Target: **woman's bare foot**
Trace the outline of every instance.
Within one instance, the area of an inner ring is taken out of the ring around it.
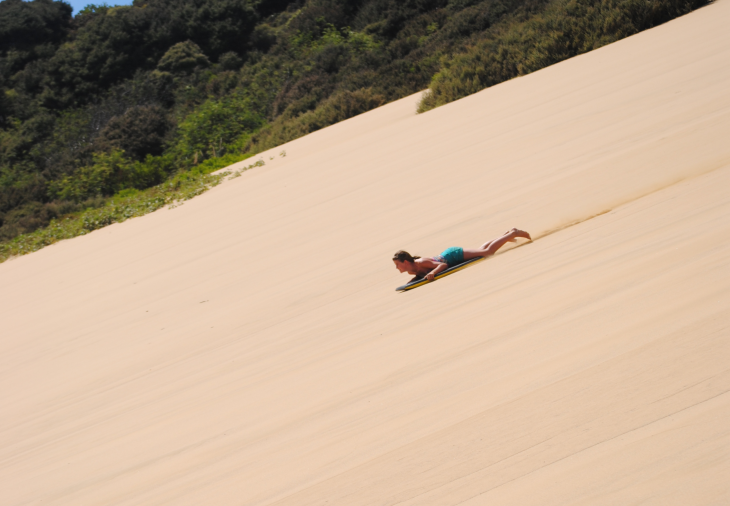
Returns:
[[[531,238],[530,234],[525,231],[517,229],[518,228],[513,228],[509,233],[514,237],[510,240],[514,242],[514,238],[518,237],[524,238],[530,240],[531,240]]]
[[[516,228],[513,228],[503,233],[503,237],[506,236],[511,236],[506,241],[512,243],[516,242],[516,237],[518,236],[513,235],[514,233],[520,231]]]
[[[513,229],[507,231],[503,233],[503,237],[509,235],[514,231],[517,230],[513,228]],[[516,240],[514,237],[510,237],[507,241],[508,242],[516,242]]]

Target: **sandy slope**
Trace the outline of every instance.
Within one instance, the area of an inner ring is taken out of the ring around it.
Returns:
[[[730,0],[723,0],[684,18],[417,117],[415,95],[287,145],[263,156],[267,163],[178,208],[116,225],[0,265],[0,480],[4,505],[258,504],[411,505],[730,504],[730,110]],[[441,281],[402,295],[393,290],[405,281],[389,259],[400,248],[427,255],[452,245],[474,246],[514,225],[528,229],[538,239]]]

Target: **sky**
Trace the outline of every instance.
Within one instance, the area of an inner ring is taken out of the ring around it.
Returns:
[[[109,0],[105,2],[104,0],[95,1],[81,0],[64,0],[65,2],[70,4],[73,8],[74,16],[87,5],[92,4],[100,5],[105,3],[111,6],[124,5],[131,5],[133,0]]]

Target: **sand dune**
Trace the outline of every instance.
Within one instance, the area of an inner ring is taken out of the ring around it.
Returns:
[[[730,102],[730,1],[722,0],[683,18],[422,115],[414,115],[418,96],[409,97],[263,154],[266,163],[177,208],[114,225],[0,265],[0,402],[0,478],[3,504],[14,505],[235,505],[413,505],[730,504]],[[393,289],[407,280],[394,269],[390,257],[398,248],[429,256],[451,245],[475,246],[513,226],[529,229],[535,240],[437,282],[400,295]]]

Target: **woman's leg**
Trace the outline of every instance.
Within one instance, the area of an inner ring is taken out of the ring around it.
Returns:
[[[499,238],[492,240],[485,243],[478,248],[480,250],[486,250],[491,244],[492,243],[498,240]],[[509,234],[517,229],[513,228],[513,229],[507,231],[503,233],[503,234],[500,238]],[[513,242],[516,240],[514,239],[509,239],[508,242]]]
[[[464,261],[479,257],[487,257],[495,254],[498,249],[508,242],[513,242],[519,237],[531,240],[530,236],[527,232],[514,228],[498,238],[483,244],[479,249],[464,249]]]

